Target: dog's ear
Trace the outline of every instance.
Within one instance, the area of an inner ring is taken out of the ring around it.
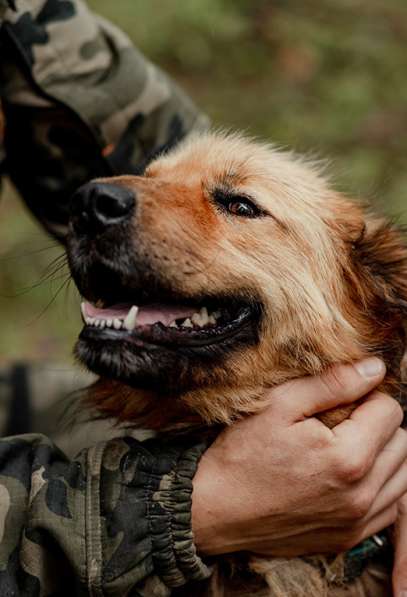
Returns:
[[[348,281],[364,304],[373,307],[373,302],[377,302],[379,308],[393,308],[400,311],[404,310],[407,318],[407,230],[397,226],[387,219],[370,214],[359,202],[350,200],[342,195],[336,195],[332,203],[333,207],[333,217],[330,223],[336,234],[346,246],[345,259],[343,264]]]
[[[397,381],[401,403],[407,404],[407,387],[406,382],[407,366],[407,239],[403,230],[383,219],[367,216],[359,238],[352,243],[352,258],[354,274],[353,280],[357,290],[358,301],[367,319],[367,325],[364,326],[366,343],[374,353],[381,356],[386,363],[388,372],[387,378]],[[396,394],[389,385],[389,392]]]
[[[405,313],[407,319],[407,237],[401,228],[395,226],[387,220],[373,217],[367,216],[359,237],[353,241],[352,246],[353,262],[357,267],[359,274],[369,277],[371,282],[368,286],[368,291],[373,293],[377,300],[383,302],[382,306],[388,309],[391,308]]]

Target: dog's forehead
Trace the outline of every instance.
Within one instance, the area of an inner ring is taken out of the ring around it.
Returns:
[[[271,145],[248,139],[239,134],[201,133],[192,135],[179,144],[177,148],[158,158],[148,169],[147,174],[187,185],[199,185],[203,183],[210,186],[226,184],[230,186],[261,194],[261,190],[271,190],[270,196],[295,199],[315,198],[325,194],[328,189],[327,181],[321,175],[319,167],[289,152],[278,150]]]
[[[196,136],[183,142],[178,148],[159,158],[151,164],[147,171],[147,175],[168,179],[174,182],[181,181],[185,184],[199,184],[207,182],[212,184],[217,182],[222,183],[237,184],[245,179],[248,172],[247,156],[238,151],[234,144],[229,143],[215,136],[204,135],[206,136]]]

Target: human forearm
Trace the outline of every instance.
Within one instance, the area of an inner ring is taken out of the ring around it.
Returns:
[[[97,589],[111,593],[124,594],[132,590],[135,595],[144,595],[145,581],[152,576],[163,593],[190,580],[204,578],[209,572],[194,552],[190,524],[191,479],[203,447],[199,445],[165,444],[155,440],[142,444],[131,438],[113,440],[86,450],[73,462],[69,462],[58,449],[42,436],[28,435],[0,440],[0,501],[4,514],[4,531],[0,549],[0,568],[5,571],[0,577],[0,594],[6,593],[6,588],[13,587],[16,594],[25,594],[28,582],[35,582],[56,592],[64,588],[65,594],[86,595]],[[48,548],[52,536],[52,550]]]
[[[14,10],[8,0],[0,0],[0,96],[3,100],[7,124],[6,134],[7,164],[13,181],[34,214],[52,233],[62,239],[66,233],[68,204],[72,193],[82,184],[93,178],[115,174],[139,173],[155,153],[173,145],[193,130],[206,128],[208,120],[170,78],[138,51],[127,36],[112,24],[95,16],[82,1],[72,0],[68,3],[52,0],[32,2],[16,0]],[[23,177],[21,163],[25,164]]]

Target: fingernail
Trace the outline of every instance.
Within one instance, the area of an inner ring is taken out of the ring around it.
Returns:
[[[363,377],[370,378],[377,377],[383,373],[385,366],[382,360],[376,357],[372,357],[359,362],[355,364],[357,370]]]

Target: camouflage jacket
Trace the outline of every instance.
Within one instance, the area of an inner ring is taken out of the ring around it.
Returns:
[[[206,116],[199,112],[188,97],[162,72],[138,52],[126,35],[109,22],[92,14],[82,0],[0,0],[0,91],[6,123],[4,142],[7,158],[6,170],[31,210],[50,232],[62,240],[65,233],[69,198],[79,185],[97,176],[138,173],[155,154],[173,145],[190,131],[207,127],[209,122]]]
[[[41,597],[103,596],[164,597],[170,594],[171,588],[183,585],[187,580],[207,578],[209,571],[195,553],[190,524],[192,476],[204,446],[153,440],[141,442],[129,437],[101,443],[84,451],[71,462],[43,435],[21,435],[0,440],[0,595],[5,596]]]
[[[184,440],[150,439],[142,442],[132,437],[117,437],[85,448],[71,461],[45,435],[33,433],[0,439],[0,596],[46,597],[72,595],[167,596],[173,587],[208,577],[209,570],[195,553],[190,522],[192,478],[205,445]],[[191,130],[207,126],[208,120],[174,84],[132,46],[128,38],[111,24],[92,14],[81,0],[0,0],[0,93],[5,123],[3,145],[0,138],[0,171],[9,174],[30,209],[48,231],[63,241],[66,230],[69,198],[77,186],[96,176],[140,172],[155,153],[173,145]],[[27,397],[32,387],[19,366],[0,373],[0,424],[9,434],[41,429],[38,423],[46,416],[30,417],[34,409]],[[39,375],[42,390],[31,393],[39,396],[50,390],[50,382]],[[61,394],[62,375],[55,376]],[[64,443],[73,443],[68,433]]]

